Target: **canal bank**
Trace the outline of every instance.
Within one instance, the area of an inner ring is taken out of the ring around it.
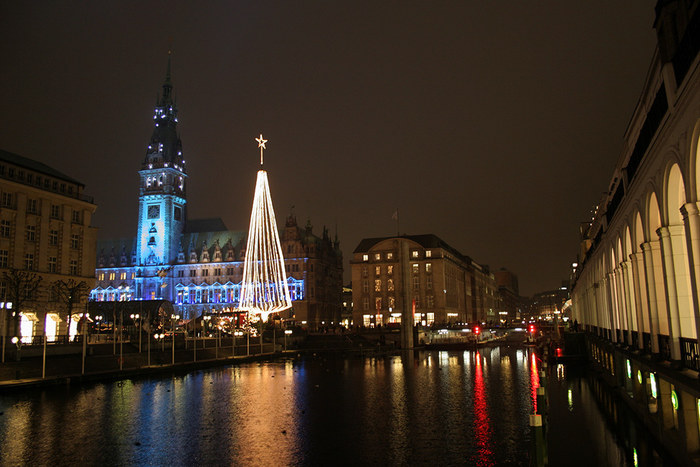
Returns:
[[[610,394],[603,399],[604,408],[616,419],[620,411],[619,404],[613,407],[613,401],[619,402],[627,412],[631,413],[660,446],[662,451],[667,452],[679,465],[700,465],[700,384],[697,371],[682,368],[678,365],[664,360],[659,356],[641,352],[637,349],[613,343],[590,333],[586,333],[587,353],[596,391],[602,394]],[[630,445],[629,452],[635,448]],[[637,451],[636,456],[643,455]]]

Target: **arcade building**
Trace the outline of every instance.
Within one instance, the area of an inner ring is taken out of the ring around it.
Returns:
[[[96,286],[89,297],[95,301],[166,300],[172,302],[175,312],[185,319],[192,319],[206,313],[236,313],[239,304],[247,232],[229,230],[221,219],[187,219],[187,170],[181,142],[177,130],[177,107],[173,98],[169,58],[165,82],[153,114],[154,128],[139,174],[139,205],[136,237],[122,238],[98,241],[97,251]],[[280,317],[287,322],[312,329],[339,323],[342,307],[342,255],[337,237],[332,241],[325,226],[321,237],[314,235],[310,221],[302,228],[298,226],[295,216],[290,214],[280,235],[285,261],[287,280],[293,303],[292,308],[281,313]]]

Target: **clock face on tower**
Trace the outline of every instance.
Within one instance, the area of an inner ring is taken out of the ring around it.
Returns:
[[[159,218],[160,214],[160,206],[156,205],[150,205],[152,206],[148,206],[148,218],[151,219]]]

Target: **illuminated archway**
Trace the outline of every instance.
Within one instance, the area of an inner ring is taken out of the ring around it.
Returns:
[[[666,268],[667,281],[674,281],[669,286],[674,286],[677,303],[673,304],[672,287],[669,291],[669,308],[671,324],[674,340],[680,337],[695,337],[695,321],[692,303],[688,252],[686,239],[685,228],[681,209],[686,203],[686,196],[685,185],[680,167],[677,163],[673,163],[670,168],[666,180],[665,189],[668,238],[664,238],[666,232],[662,232],[662,246]]]

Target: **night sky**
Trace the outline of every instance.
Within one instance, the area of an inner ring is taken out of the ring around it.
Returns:
[[[345,259],[345,279],[349,281],[349,257],[362,238],[395,235],[398,227],[391,216],[398,207],[401,234],[433,233],[481,264],[510,269],[518,275],[522,296],[559,287],[578,251],[578,229],[607,187],[623,143],[623,135],[639,96],[655,45],[653,0],[590,1],[264,1],[174,2],[170,1],[22,2],[1,0],[0,5],[0,148],[42,161],[85,183],[99,207],[93,221],[102,238],[136,235],[137,176],[152,130],[153,107],[165,76],[168,48],[173,50],[173,84],[179,110],[179,127],[189,174],[188,217],[222,217],[230,230],[247,230],[259,157],[255,138],[261,131],[268,141],[265,161],[279,225],[293,208],[301,226],[310,218],[318,235],[325,225],[339,236]]]

